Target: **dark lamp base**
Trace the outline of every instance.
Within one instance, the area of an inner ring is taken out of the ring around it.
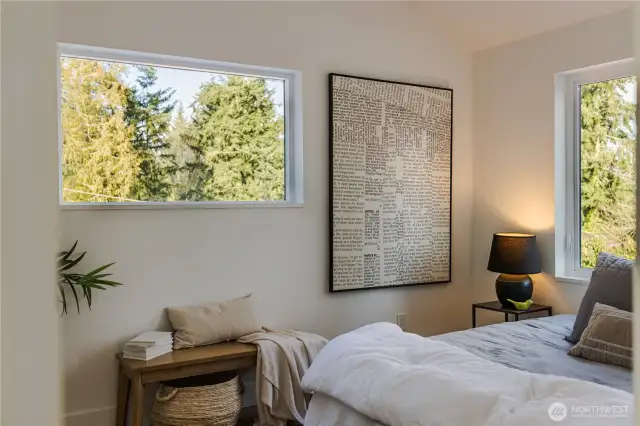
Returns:
[[[513,304],[507,301],[507,298],[517,302],[524,302],[532,298],[533,292],[533,281],[529,275],[515,274],[500,274],[496,280],[496,292],[498,299],[502,304],[505,307],[513,308]]]

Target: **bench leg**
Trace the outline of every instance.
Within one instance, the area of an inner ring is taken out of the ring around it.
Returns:
[[[128,401],[130,385],[130,380],[126,375],[121,367],[119,369],[118,384],[117,405],[116,426],[126,426],[127,405]]]
[[[475,328],[476,326],[476,310],[475,306],[472,306],[472,328]]]
[[[132,401],[131,399],[132,407],[132,415],[131,426],[143,426],[144,404],[144,387],[141,380],[141,376],[137,374],[131,381],[132,389],[131,387]]]

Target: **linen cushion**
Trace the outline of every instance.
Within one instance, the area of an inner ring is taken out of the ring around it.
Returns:
[[[633,261],[607,253],[600,253],[596,262],[589,285],[581,303],[572,332],[566,339],[573,343],[577,343],[588,323],[595,303],[605,304],[626,311],[632,312],[632,298],[631,294]]]
[[[632,368],[632,313],[601,304],[596,303],[588,324],[579,341],[567,354],[598,362],[620,366],[630,369]]]
[[[242,298],[221,302],[216,302],[190,307],[175,307],[167,308],[168,317],[175,331],[173,348],[178,349],[206,345],[231,340],[261,330],[261,326],[256,319],[250,294]]]

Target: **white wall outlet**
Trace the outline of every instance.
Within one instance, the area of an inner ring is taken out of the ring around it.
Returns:
[[[397,313],[396,318],[396,324],[403,330],[407,329],[406,328],[406,318],[407,314],[405,313]]]

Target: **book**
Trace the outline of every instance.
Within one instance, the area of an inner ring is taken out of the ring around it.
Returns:
[[[158,345],[150,347],[145,347],[125,345],[122,352],[131,353],[142,354],[151,353],[163,350],[167,348],[172,348],[172,343],[167,343],[169,344]]]
[[[126,348],[142,350],[146,348],[151,348],[159,346],[163,346],[172,345],[174,341],[170,340],[166,340],[168,341],[162,341],[155,344],[143,344],[127,342],[124,346]]]
[[[170,352],[172,352],[172,345],[163,345],[161,346],[154,346],[154,347],[131,350],[125,347],[125,349],[123,353],[123,357],[127,359],[142,360],[146,361],[152,359]]]
[[[125,346],[131,346],[150,347],[160,345],[168,344],[173,342],[172,334],[171,332],[151,331],[147,331],[130,340]]]

